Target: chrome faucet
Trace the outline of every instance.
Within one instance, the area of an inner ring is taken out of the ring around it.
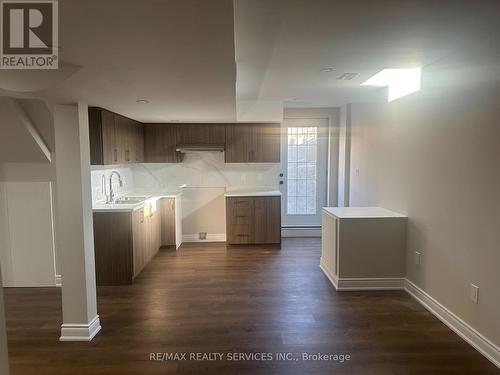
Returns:
[[[119,186],[121,187],[123,186],[123,182],[120,174],[116,171],[112,171],[110,174],[109,179],[109,197],[107,197],[107,203],[114,203],[114,199],[115,193],[114,193],[112,184],[113,176],[116,174],[118,176]]]

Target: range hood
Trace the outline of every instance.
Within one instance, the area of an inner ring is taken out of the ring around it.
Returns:
[[[224,144],[178,144],[176,147],[176,151],[186,153],[184,152],[197,151],[218,151],[222,152],[226,149]]]

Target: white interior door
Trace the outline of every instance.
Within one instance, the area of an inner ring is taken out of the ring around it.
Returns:
[[[284,120],[281,141],[281,159],[280,188],[282,195],[282,227],[308,227],[321,225],[321,208],[326,206],[327,188],[328,120],[323,118],[289,118]]]

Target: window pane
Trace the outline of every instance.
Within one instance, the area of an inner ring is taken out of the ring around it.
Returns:
[[[287,192],[289,196],[296,196],[297,194],[297,181],[293,179],[289,179],[288,182],[288,192]]]
[[[297,164],[295,163],[290,163],[289,161],[288,165],[288,169],[287,176],[289,180],[295,180],[297,177]],[[309,173],[309,170],[308,171]]]
[[[307,203],[306,197],[297,197],[296,200],[296,213],[299,214],[306,214],[307,212]]]
[[[288,196],[287,203],[287,213],[291,215],[296,214],[296,208],[295,210],[296,204],[296,199],[293,195],[292,197]]]
[[[297,179],[306,179],[307,177],[307,164],[305,163],[297,163]]]
[[[306,178],[309,180],[316,180],[316,164],[314,163],[308,163],[307,166],[307,173]],[[294,168],[294,172],[296,173],[296,171]]]
[[[287,128],[288,139],[287,192],[287,214],[292,215],[316,215],[316,205],[317,151],[317,128],[313,127],[301,127],[299,128]]]
[[[297,191],[296,192],[296,196],[307,196],[307,189],[306,180],[296,180],[296,186]]]

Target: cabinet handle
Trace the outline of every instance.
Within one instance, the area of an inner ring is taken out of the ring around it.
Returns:
[[[236,215],[233,217],[238,218],[244,218],[249,216],[247,215]]]
[[[125,152],[125,159],[126,161],[130,161],[130,155],[129,157],[130,153],[130,152],[131,151],[127,150]]]
[[[117,162],[117,150],[115,147],[114,152],[114,162]]]
[[[250,235],[246,234],[236,234],[237,237],[247,237]]]

